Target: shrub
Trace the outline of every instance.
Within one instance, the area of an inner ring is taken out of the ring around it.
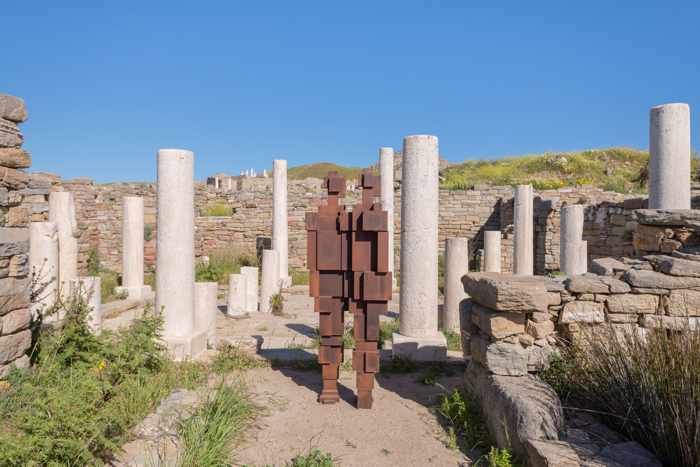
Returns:
[[[298,269],[294,269],[291,271],[292,285],[309,285],[309,274],[308,270]]]
[[[456,437],[459,436],[467,443],[469,449],[473,449],[477,447],[486,447],[489,443],[489,436],[476,398],[465,390],[455,389],[452,393],[442,396],[438,411],[445,419],[449,425],[448,432],[456,447]]]
[[[241,386],[230,386],[220,385],[216,391],[192,415],[181,422],[178,431],[180,438],[180,449],[177,466],[217,466],[230,465],[234,443],[238,440],[254,414],[254,406],[250,401],[245,389]]]
[[[284,298],[281,293],[277,293],[270,296],[269,302],[271,309],[272,314],[279,316],[283,315],[284,303]]]
[[[78,294],[63,304],[66,311],[64,328],[41,332],[33,354],[35,366],[28,370],[16,370],[8,376],[9,388],[0,397],[0,417],[3,421],[3,428],[0,432],[0,465],[101,465],[126,440],[130,429],[155,408],[159,400],[180,384],[180,368],[166,359],[164,349],[158,340],[163,318],[148,312],[123,332],[117,334],[106,331],[100,336],[92,335],[85,321],[90,309]]]
[[[392,318],[394,319],[380,321],[379,338],[379,342],[382,349],[384,341],[390,341],[394,332],[399,332],[399,318]]]
[[[307,454],[297,456],[292,459],[291,463],[287,463],[287,467],[331,467],[335,466],[333,457],[329,453],[325,453],[318,449],[315,448],[310,450]]]
[[[208,262],[201,261],[196,264],[195,269],[195,280],[199,282],[218,282],[222,284],[226,284],[230,274],[239,273],[242,266],[257,266],[258,262],[256,257],[245,253],[241,253],[235,249],[220,249],[210,253]]]
[[[562,360],[543,376],[558,392],[567,405],[604,414],[602,421],[653,451],[665,465],[690,466],[700,465],[700,334],[687,330],[676,332],[660,330],[648,330],[644,336],[634,332],[621,332],[611,328],[601,331],[584,333],[580,343],[563,353]]]
[[[217,202],[219,203],[214,203],[207,206],[202,210],[202,215],[212,217],[229,217],[233,215],[234,211],[232,207],[222,202]]]
[[[443,330],[442,333],[446,337],[447,345],[447,349],[453,351],[458,351],[462,350],[462,340],[460,335],[458,332],[447,330]]]
[[[237,347],[229,344],[225,344],[219,348],[217,353],[212,362],[211,367],[217,373],[228,373],[233,371],[244,370],[266,366],[266,362],[255,358]]]

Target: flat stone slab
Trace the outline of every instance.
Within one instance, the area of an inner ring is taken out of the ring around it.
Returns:
[[[497,273],[474,273],[463,276],[462,281],[466,293],[471,297],[473,301],[483,306],[494,310],[526,313],[536,311],[546,312],[548,307],[548,299],[545,278],[536,276],[519,276]]]
[[[693,228],[700,228],[700,210],[689,209],[685,210],[640,209],[636,211],[637,220],[641,224],[663,226],[685,226]]]
[[[662,255],[648,255],[643,258],[651,263],[652,263],[657,271],[674,276],[695,277],[700,277],[700,261],[690,260],[672,256]]]
[[[613,277],[607,276],[601,276],[593,274],[584,274],[586,275],[574,276],[566,280],[565,285],[570,292],[583,294],[584,293],[602,294],[617,293],[630,293],[631,287],[626,283]]]
[[[641,270],[631,269],[625,273],[624,278],[628,283],[637,288],[650,289],[683,289],[700,287],[700,277],[687,277],[673,276],[654,271]]]
[[[600,275],[607,276],[611,276],[619,272],[623,272],[628,270],[632,267],[614,258],[609,257],[607,258],[598,258],[591,261],[590,268],[591,272]]]

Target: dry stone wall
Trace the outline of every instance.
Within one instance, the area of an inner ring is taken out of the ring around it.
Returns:
[[[31,155],[22,149],[23,137],[17,125],[28,118],[24,101],[13,96],[0,94],[0,379],[15,367],[27,367],[29,363],[28,351],[32,342],[32,333],[30,329],[31,317],[29,309],[30,272],[28,268],[29,240],[29,223],[35,216],[29,203],[36,197],[47,191],[47,186],[35,185],[24,170],[31,165]]]

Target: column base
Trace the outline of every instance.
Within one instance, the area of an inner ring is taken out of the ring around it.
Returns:
[[[447,344],[446,338],[443,334],[439,332],[432,336],[420,337],[413,337],[405,336],[399,333],[392,333],[392,357],[406,358],[420,362],[433,362],[446,360]]]
[[[119,286],[115,288],[115,293],[119,294],[126,293],[129,299],[134,299],[142,301],[147,299],[152,293],[151,286],[146,285],[139,287],[127,287]]]
[[[205,330],[188,337],[164,337],[163,339],[167,346],[168,354],[173,360],[178,361],[193,360],[203,353],[207,348],[208,333]]]

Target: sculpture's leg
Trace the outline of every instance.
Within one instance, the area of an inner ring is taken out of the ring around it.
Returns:
[[[319,322],[320,344],[318,358],[319,363],[322,367],[323,388],[318,400],[322,403],[335,403],[339,401],[337,386],[339,367],[343,360],[343,299],[326,297],[318,298],[319,306]]]
[[[379,316],[386,308],[386,304],[379,302],[359,302],[354,313],[354,336],[356,340],[356,346],[353,355],[353,367],[356,371],[357,399],[357,408],[372,408],[372,390],[374,386],[374,374],[379,371],[379,353],[378,349],[379,329]]]

